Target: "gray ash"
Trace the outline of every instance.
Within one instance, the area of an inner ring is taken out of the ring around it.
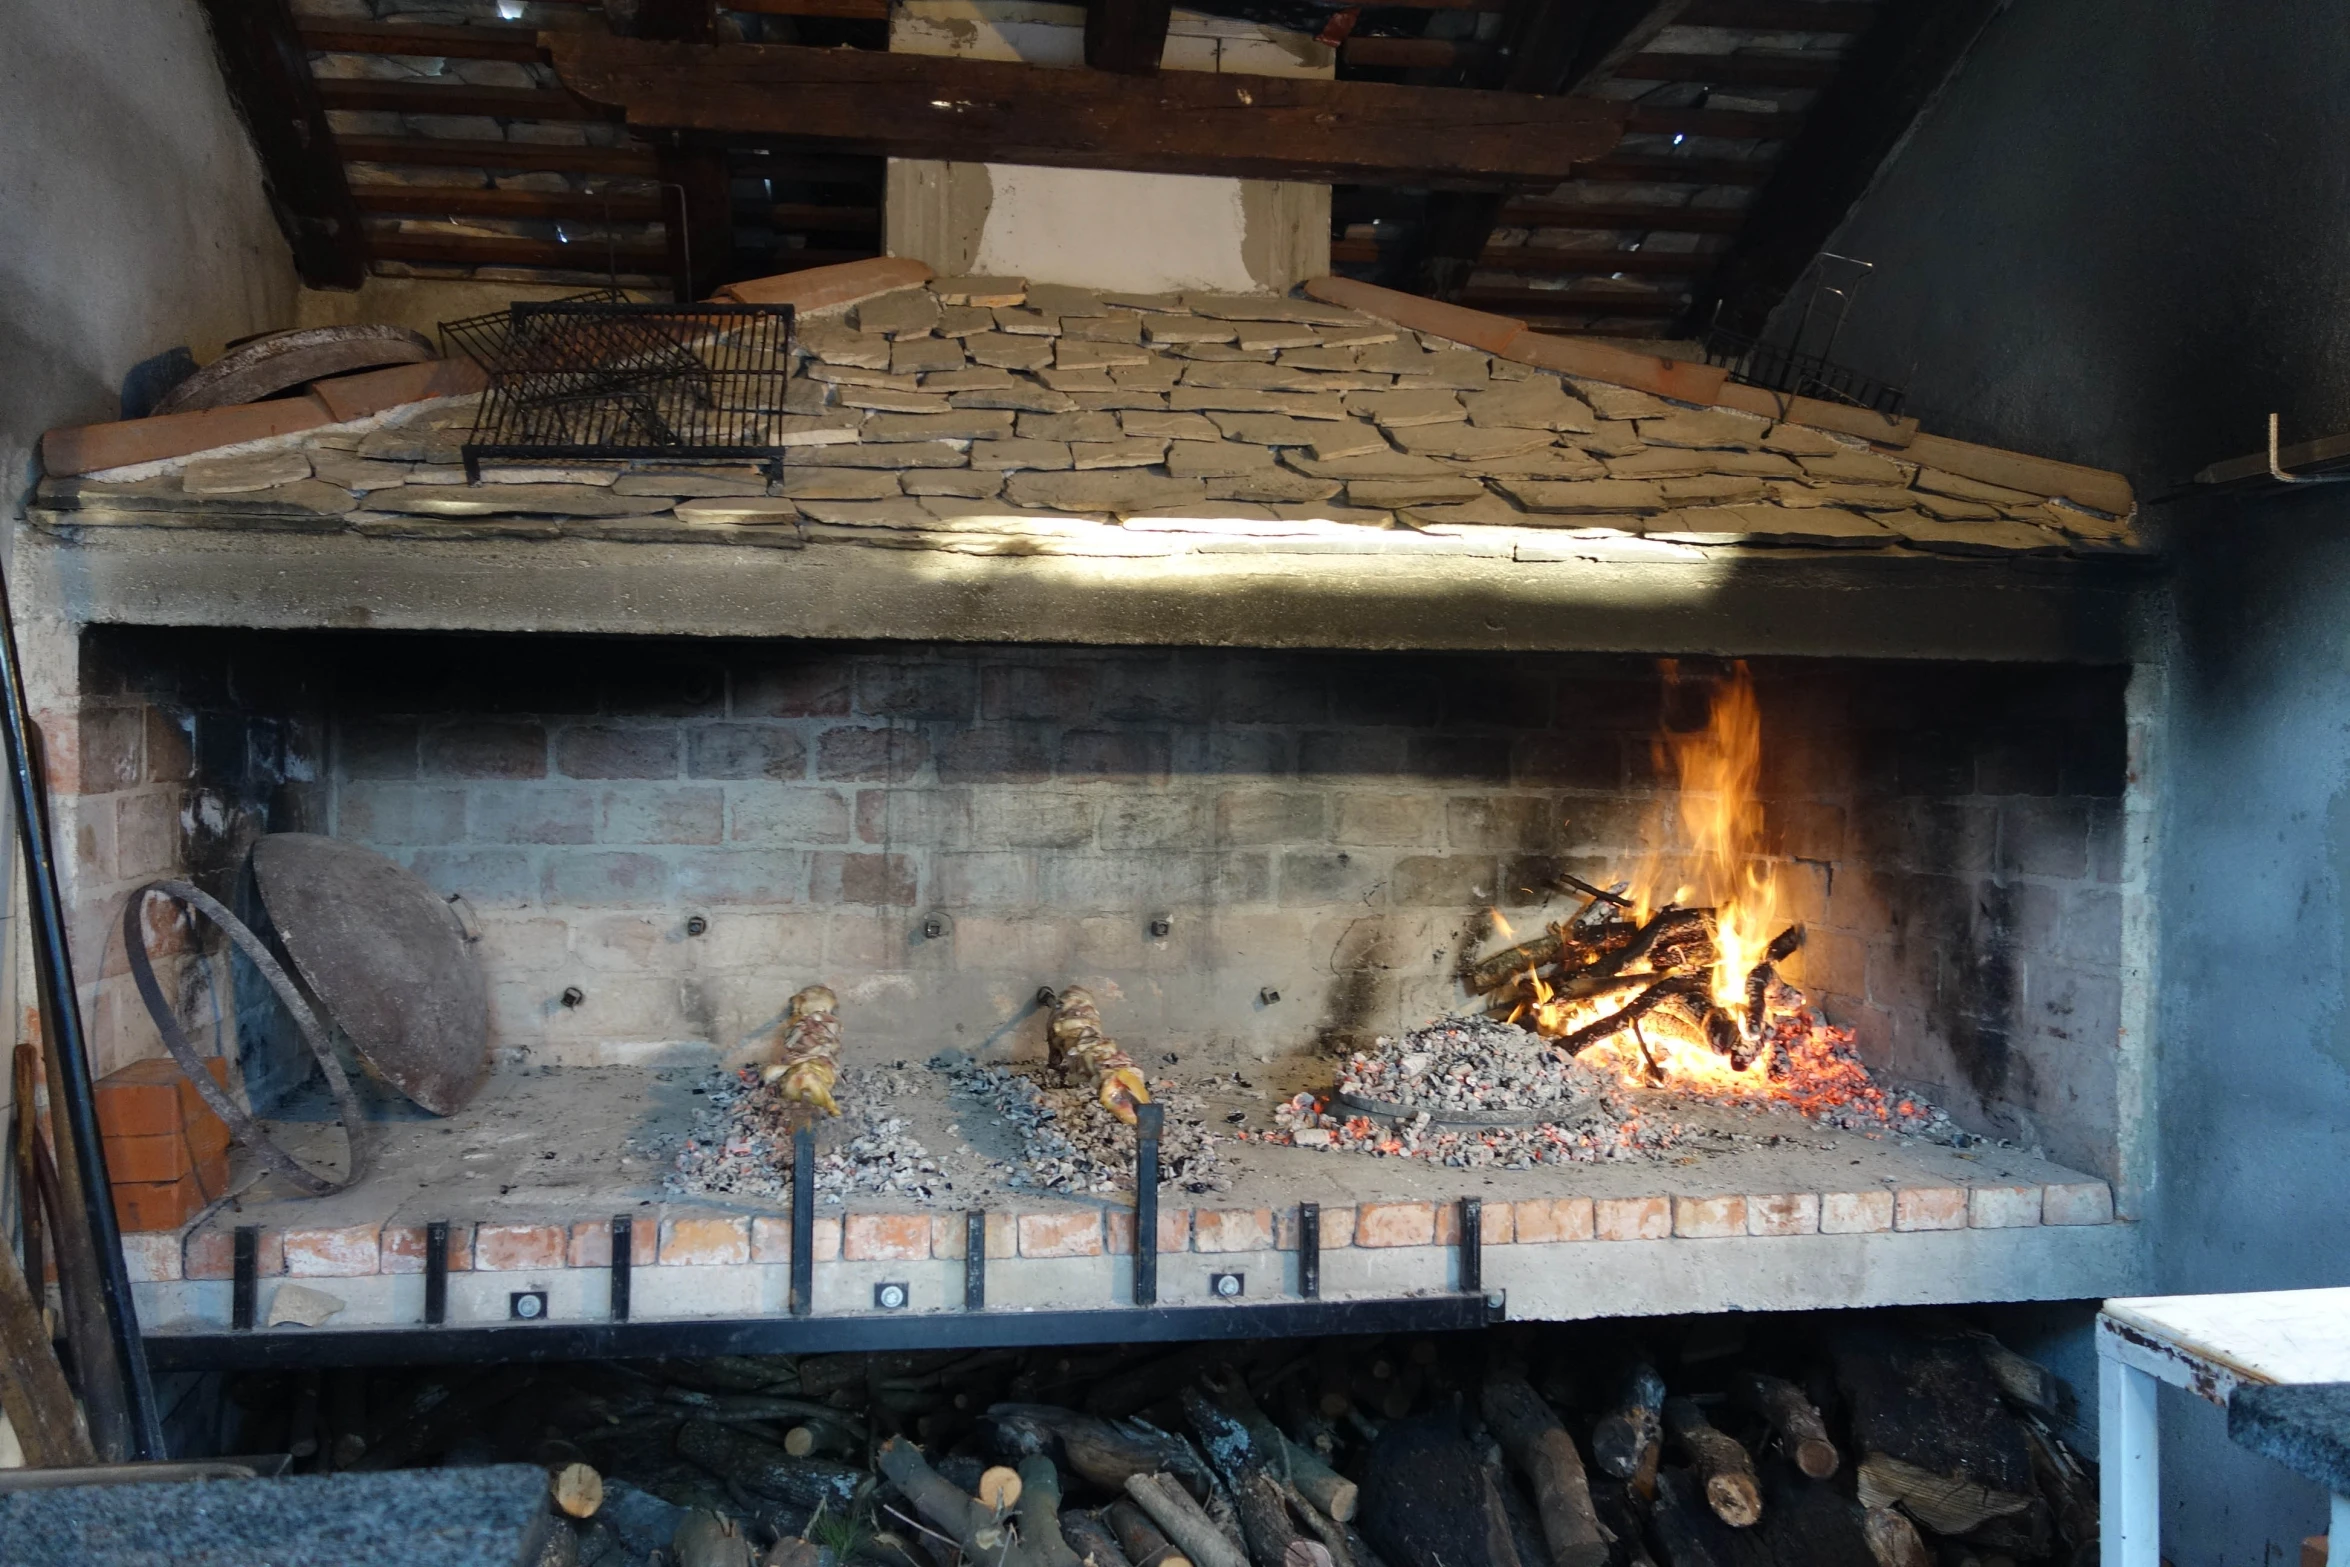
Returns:
[[[1036,1074],[1012,1067],[959,1064],[947,1069],[955,1091],[1001,1119],[1020,1139],[1022,1159],[997,1167],[1007,1185],[1076,1194],[1103,1194],[1134,1189],[1135,1131],[1112,1116],[1086,1088],[1057,1082],[1041,1067]],[[1160,1157],[1161,1185],[1197,1194],[1225,1190],[1230,1185],[1205,1122],[1206,1106],[1200,1098],[1163,1081],[1150,1084],[1154,1101],[1165,1108]]]
[[[845,1109],[840,1119],[819,1119],[815,1190],[833,1203],[851,1194],[879,1193],[930,1203],[952,1195],[952,1183],[923,1145],[908,1134],[908,1121],[876,1107],[897,1106],[923,1093],[927,1074],[893,1069],[850,1069],[842,1071],[835,1096]],[[789,1108],[775,1091],[747,1070],[714,1072],[664,1181],[665,1189],[683,1196],[788,1197],[792,1162]]]

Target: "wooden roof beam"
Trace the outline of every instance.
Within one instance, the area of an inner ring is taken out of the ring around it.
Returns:
[[[1711,281],[1692,302],[1692,321],[1710,320],[1718,302],[1724,323],[1746,331],[1758,331],[1805,272],[1921,114],[1935,99],[2004,0],[1883,0],[1878,21],[1848,52],[1846,68],[1811,108]]]
[[[1129,75],[1153,76],[1159,73],[1171,19],[1171,0],[1087,0],[1084,45],[1086,65],[1095,69]]]
[[[296,269],[306,286],[356,290],[369,270],[366,237],[287,0],[202,0],[222,73],[233,103],[254,140],[273,212],[292,249]]]
[[[545,35],[560,79],[584,100],[623,109],[631,125],[757,136],[890,155],[1276,179],[1494,187],[1566,179],[1577,165],[1612,150],[1624,115],[1618,106],[1587,100],[1312,79],[1169,72],[1146,80],[993,61],[790,46],[665,44],[552,33]]]

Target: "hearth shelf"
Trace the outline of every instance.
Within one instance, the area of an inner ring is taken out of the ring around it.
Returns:
[[[1331,1309],[1442,1317],[1492,1293],[1515,1319],[2110,1296],[2140,1286],[2135,1225],[2116,1221],[2102,1180],[1990,1145],[1964,1149],[1822,1129],[1781,1113],[1724,1112],[1784,1141],[1672,1159],[1484,1172],[1254,1143],[1232,1145],[1229,1190],[1161,1193],[1158,1306],[1134,1307],[1131,1198],[1079,1198],[1007,1188],[964,1148],[945,1159],[956,1189],[934,1204],[865,1196],[815,1210],[812,1315],[788,1316],[792,1219],[783,1199],[731,1202],[665,1193],[658,1164],[629,1152],[685,1125],[693,1076],[641,1066],[505,1071],[458,1117],[387,1124],[379,1171],[357,1189],[320,1200],[270,1199],[260,1185],[184,1232],[130,1238],[142,1321],[166,1358],[251,1360],[288,1352],[231,1344],[233,1229],[258,1228],[257,1321],[287,1282],[326,1292],[342,1304],[322,1328],[258,1329],[238,1341],[337,1340],[364,1354],[430,1358],[434,1331],[452,1354],[614,1353],[622,1340],[672,1354],[683,1341],[816,1348],[934,1332],[975,1343],[1188,1335],[1210,1319],[1243,1333],[1326,1332]],[[445,1329],[425,1328],[425,1224],[451,1224]],[[630,1319],[610,1322],[611,1217],[631,1216]],[[1319,1301],[1300,1299],[1297,1204],[1320,1204]],[[985,1312],[964,1310],[967,1212],[986,1212]],[[1480,1199],[1479,1293],[1463,1295],[1458,1221],[1463,1197]],[[515,1292],[545,1291],[543,1322],[512,1323]],[[905,1308],[878,1308],[876,1286],[904,1284]],[[1216,1274],[1243,1277],[1239,1299],[1218,1295]],[[330,1147],[335,1136],[317,1125],[292,1128]]]

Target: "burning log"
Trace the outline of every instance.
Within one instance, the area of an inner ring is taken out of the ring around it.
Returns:
[[[779,1092],[787,1102],[807,1105],[833,1117],[840,1113],[832,1092],[838,1077],[841,1034],[835,993],[818,984],[797,992],[789,1002],[785,1024],[776,1042],[771,1059],[761,1070],[762,1082],[780,1085]]]
[[[1663,1425],[1703,1485],[1705,1500],[1716,1516],[1736,1528],[1750,1527],[1761,1518],[1763,1507],[1760,1485],[1750,1458],[1741,1443],[1712,1426],[1696,1403],[1686,1398],[1666,1398],[1661,1410]]]
[[[1553,925],[1542,934],[1476,962],[1465,977],[1467,989],[1480,994],[1498,989],[1529,970],[1539,970],[1559,960],[1564,943],[1563,927]]]
[[[1743,1372],[1732,1381],[1732,1393],[1743,1405],[1765,1418],[1801,1471],[1812,1480],[1825,1480],[1836,1474],[1840,1457],[1826,1430],[1820,1411],[1792,1382],[1759,1372]]]
[[[1661,1453],[1662,1409],[1666,1396],[1665,1384],[1652,1366],[1640,1361],[1629,1370],[1617,1406],[1599,1422],[1592,1436],[1593,1457],[1604,1471],[1626,1481],[1634,1492],[1644,1498],[1652,1494]]]
[[[1133,1501],[1123,1499],[1111,1504],[1102,1515],[1132,1567],[1194,1567],[1189,1558],[1179,1553],[1151,1518]]]
[[[1053,1015],[1048,1032],[1051,1065],[1066,1076],[1082,1077],[1093,1089],[1099,1102],[1122,1122],[1135,1125],[1137,1106],[1151,1101],[1143,1076],[1133,1059],[1105,1034],[1099,1009],[1088,990],[1069,986],[1052,999]]]
[[[1145,1514],[1196,1567],[1250,1567],[1246,1554],[1173,1479],[1163,1474],[1133,1475],[1126,1482],[1127,1493]]]
[[[1667,1002],[1681,1002],[1700,1007],[1706,1003],[1706,987],[1703,977],[1675,974],[1659,979],[1618,1011],[1560,1037],[1559,1045],[1569,1054],[1575,1054],[1632,1026]]]
[[[1554,1567],[1599,1567],[1609,1556],[1610,1538],[1598,1523],[1582,1462],[1571,1438],[1546,1403],[1523,1378],[1512,1374],[1491,1374],[1483,1385],[1479,1412],[1511,1461],[1524,1473],[1533,1490],[1541,1527]]]
[[[1769,943],[1762,958],[1749,973],[1746,983],[1747,1032],[1758,1037],[1764,1022],[1769,987],[1777,979],[1776,966],[1801,948],[1805,939],[1805,928],[1799,923],[1783,931]]]

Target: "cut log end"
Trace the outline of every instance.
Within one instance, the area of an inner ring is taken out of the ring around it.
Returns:
[[[1799,1468],[1811,1480],[1825,1480],[1833,1477],[1840,1466],[1839,1455],[1832,1442],[1822,1439],[1807,1439],[1794,1444],[1794,1457]]]
[[[808,1426],[795,1426],[786,1433],[783,1442],[784,1450],[793,1457],[805,1457],[812,1453],[816,1445],[816,1435]]]
[[[1707,1503],[1716,1516],[1733,1527],[1751,1527],[1761,1519],[1762,1502],[1758,1485],[1752,1477],[1743,1475],[1717,1474],[1706,1479],[1705,1490]]]
[[[1326,1512],[1335,1523],[1347,1523],[1355,1518],[1359,1509],[1359,1488],[1353,1481],[1341,1479],[1329,1488]]]
[[[550,1494],[556,1506],[567,1516],[577,1519],[590,1518],[600,1509],[605,1486],[597,1469],[584,1462],[572,1462],[552,1472],[549,1484]]]
[[[1017,1471],[1007,1467],[998,1466],[986,1470],[981,1476],[976,1494],[982,1504],[999,1513],[1008,1512],[1019,1500],[1023,1490],[1023,1483]]]

